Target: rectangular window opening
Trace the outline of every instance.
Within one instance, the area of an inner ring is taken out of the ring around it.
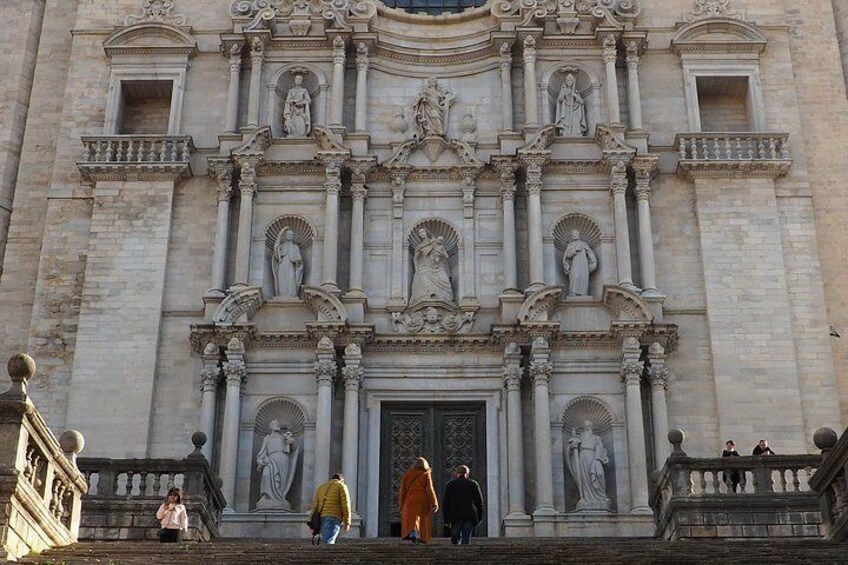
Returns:
[[[121,98],[120,111],[118,119],[118,133],[122,135],[143,134],[168,134],[172,100],[173,80],[131,80],[121,82]]]
[[[701,127],[701,132],[748,132],[754,130],[754,121],[749,102],[749,90],[748,77],[697,77],[697,90]]]

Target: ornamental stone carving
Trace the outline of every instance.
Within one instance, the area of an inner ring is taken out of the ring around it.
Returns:
[[[453,305],[454,297],[450,274],[450,268],[448,262],[449,254],[445,246],[445,239],[443,235],[432,236],[426,227],[420,226],[417,231],[419,241],[414,249],[414,256],[413,260],[414,270],[410,300],[412,306],[424,301],[438,301]]]
[[[312,125],[311,112],[311,105],[312,99],[307,89],[302,86],[303,82],[303,76],[299,74],[294,77],[294,86],[288,91],[284,105],[283,112],[283,127],[287,137],[292,138],[304,138],[310,134]]]
[[[720,18],[718,17],[737,19],[742,19],[742,15],[740,11],[732,10],[730,6],[731,0],[695,0],[695,6],[693,12],[685,16],[685,22],[692,22],[708,18]]]
[[[144,0],[142,3],[141,13],[127,16],[124,21],[124,26],[130,26],[146,22],[152,22],[170,24],[178,27],[186,24],[186,16],[179,14],[171,14],[175,7],[175,3],[171,0]]]
[[[593,422],[586,419],[581,430],[573,429],[572,434],[568,441],[567,466],[578,487],[580,498],[577,504],[577,511],[587,510],[608,511],[612,505],[606,491],[605,466],[609,464],[609,458],[607,450],[601,438],[593,432]]]
[[[450,91],[444,90],[438,86],[438,81],[434,76],[425,80],[424,87],[413,103],[413,118],[417,131],[418,136],[422,138],[434,136],[443,137],[447,135],[451,107],[455,100],[455,96]]]
[[[270,431],[263,441],[256,459],[257,469],[260,473],[260,497],[256,505],[257,510],[276,510],[284,512],[293,512],[292,507],[286,498],[291,488],[296,470],[298,456],[297,441],[290,430],[283,430],[279,421],[275,419],[270,422]]]
[[[585,101],[577,88],[577,82],[574,74],[568,72],[557,97],[555,121],[558,135],[565,137],[584,137],[588,130]]]
[[[278,18],[291,23],[292,20],[305,20],[304,15],[321,17],[329,22],[329,27],[346,30],[350,29],[349,19],[364,20],[370,20],[376,13],[376,4],[371,0],[234,0],[231,7],[231,15],[236,18],[250,18],[250,22],[245,25],[245,29],[257,29]],[[292,30],[294,35],[300,35],[302,30],[295,27],[304,25],[296,23]]]
[[[466,312],[456,311],[443,304],[424,305],[419,309],[403,313],[397,312],[392,312],[392,323],[397,332],[406,333],[435,334],[439,333],[452,334],[470,330],[473,324],[475,316],[473,312]]]
[[[274,249],[273,260],[274,267],[273,272],[277,297],[297,298],[303,279],[304,263],[300,248],[295,242],[295,233],[290,227],[284,227],[281,231],[276,245]]]
[[[562,33],[573,33],[579,23],[578,15],[588,15],[598,19],[600,24],[615,27],[622,27],[627,23],[636,19],[641,11],[641,0],[500,0],[492,3],[492,14],[498,18],[517,19],[520,26],[527,26],[537,20],[542,21],[548,16],[557,17],[557,22]]]
[[[572,297],[589,296],[589,276],[596,271],[598,264],[596,255],[588,244],[581,239],[581,233],[574,228],[571,232],[571,239],[566,248],[563,255],[563,270],[568,279],[567,296]]]

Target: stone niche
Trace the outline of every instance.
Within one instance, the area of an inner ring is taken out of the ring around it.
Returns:
[[[274,254],[279,241],[284,235],[284,230],[289,229],[294,232],[294,242],[300,249],[303,261],[303,267],[302,286],[308,286],[318,283],[310,278],[313,264],[313,245],[316,235],[316,229],[312,223],[303,217],[296,215],[287,214],[278,217],[269,224],[264,231],[265,237],[265,248],[263,282],[262,286],[265,296],[291,301],[296,299],[279,297],[278,296],[274,273],[275,265]]]
[[[459,232],[455,227],[445,220],[441,219],[430,218],[416,222],[409,231],[407,236],[408,258],[408,275],[406,283],[409,293],[411,307],[413,281],[415,274],[414,259],[415,251],[422,241],[418,230],[425,229],[431,238],[443,238],[444,249],[448,255],[448,263],[453,294],[453,305],[458,302],[461,288],[459,282],[461,243]]]
[[[562,443],[563,447],[563,466],[565,474],[565,503],[567,512],[613,513],[617,511],[617,489],[616,485],[617,457],[613,431],[613,417],[607,406],[601,401],[592,397],[581,397],[573,400],[567,405],[563,413]],[[604,476],[603,486],[609,499],[609,508],[590,507],[592,505],[581,504],[580,490],[576,481],[569,469],[569,441],[582,432],[585,421],[591,421],[593,425],[592,432],[599,437],[603,445],[607,462],[603,464]]]
[[[589,276],[589,294],[584,297],[570,297],[571,300],[582,299],[589,301],[599,299],[604,279],[602,273],[603,265],[600,246],[603,235],[598,222],[587,214],[576,212],[570,212],[559,218],[554,224],[552,233],[555,251],[554,255],[556,264],[557,282],[565,287],[563,297],[567,296],[569,282],[568,276],[564,274],[563,263],[563,255],[571,239],[572,230],[580,231],[580,239],[589,245],[597,258],[597,269]]]
[[[288,138],[284,129],[283,119],[285,102],[289,92],[295,85],[295,76],[302,76],[301,86],[307,90],[311,99],[310,109],[311,121],[311,127],[318,125],[324,125],[325,95],[327,85],[323,73],[310,65],[299,65],[282,67],[274,75],[268,86],[270,92],[268,103],[269,120],[273,138]],[[311,138],[311,132],[306,137]]]

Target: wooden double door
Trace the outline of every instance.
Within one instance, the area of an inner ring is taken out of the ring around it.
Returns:
[[[453,478],[453,469],[459,465],[466,465],[471,469],[472,477],[480,483],[485,503],[487,503],[486,464],[486,439],[485,403],[472,403],[433,402],[429,403],[383,403],[381,414],[381,422],[379,536],[400,536],[400,512],[398,506],[398,493],[402,476],[418,456],[426,457],[432,467],[434,487],[440,503],[447,482]],[[445,536],[443,512],[435,514],[433,525],[433,536]],[[486,536],[487,524],[484,512],[484,520],[475,535]]]

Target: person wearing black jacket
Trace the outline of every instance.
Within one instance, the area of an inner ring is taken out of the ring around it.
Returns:
[[[758,456],[761,455],[775,455],[775,452],[770,448],[766,439],[760,439],[757,445],[753,448],[752,455]]]
[[[451,526],[451,544],[469,544],[472,535],[476,526],[482,522],[484,505],[480,485],[475,481],[469,478],[470,470],[466,465],[460,465],[455,470],[455,478],[448,483],[445,490],[443,499],[444,521]]]

